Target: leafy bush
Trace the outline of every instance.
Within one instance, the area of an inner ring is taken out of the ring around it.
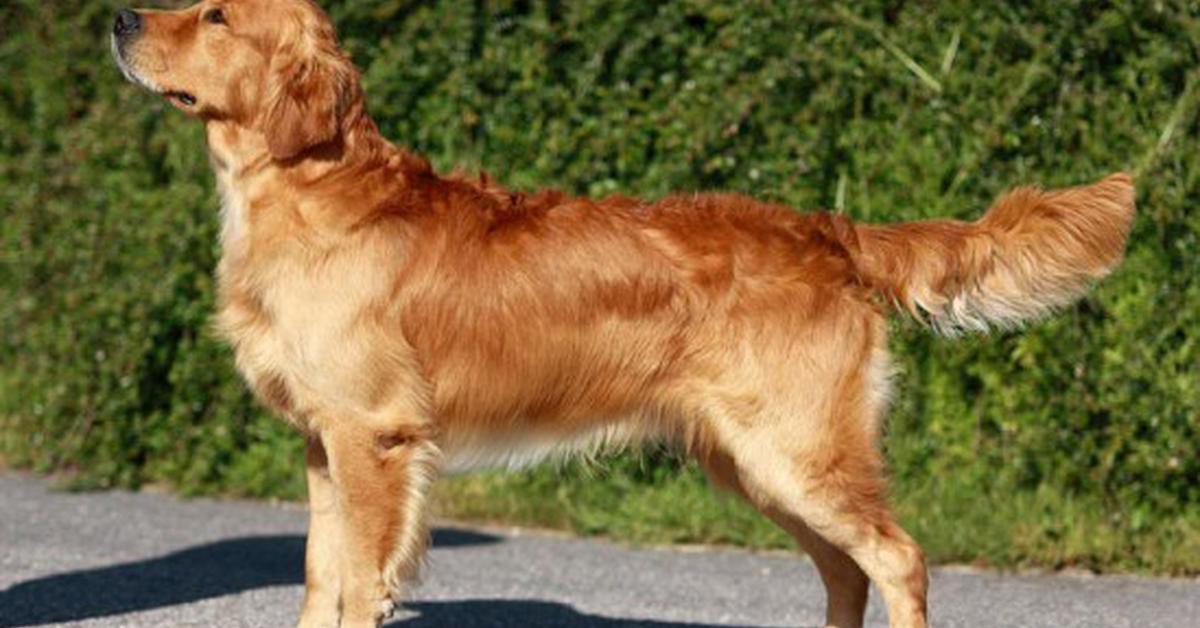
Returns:
[[[619,191],[652,197],[671,190],[736,189],[803,208],[829,207],[869,222],[937,216],[974,217],[1003,189],[1015,183],[1076,184],[1122,168],[1138,173],[1140,211],[1126,264],[1082,304],[1024,332],[950,342],[901,321],[893,344],[903,369],[886,443],[904,520],[939,558],[1197,572],[1200,566],[1200,214],[1192,206],[1200,197],[1200,6],[1193,2],[856,3],[853,8],[802,2],[519,0],[466,3],[405,0],[343,0],[326,3],[364,74],[370,107],[387,135],[428,155],[444,170],[457,164],[488,170],[519,188],[553,185],[592,195]],[[103,486],[166,482],[184,491],[296,496],[302,493],[300,439],[254,406],[232,372],[229,352],[210,335],[217,204],[198,126],[122,80],[107,55],[111,2],[79,0],[70,11],[38,0],[11,0],[0,7],[0,179],[0,342],[0,456],[11,465],[72,472],[81,483]],[[690,508],[696,474],[640,473],[635,469],[670,469],[674,460],[657,456],[601,474],[600,504],[638,486],[664,491],[662,529],[686,532],[631,537],[745,541],[761,533],[725,535],[726,507],[695,507],[713,516],[685,524],[671,514]],[[450,487],[449,505],[484,482],[510,503],[473,516],[520,515],[512,503],[548,498],[544,471],[501,481],[484,477]],[[621,530],[599,505],[562,521],[587,531]],[[571,468],[553,499],[587,504],[580,471]]]

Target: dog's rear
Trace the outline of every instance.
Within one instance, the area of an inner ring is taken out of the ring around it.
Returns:
[[[1126,238],[1135,212],[1132,178],[1120,172],[1088,186],[1046,192],[1033,188],[1018,188],[1002,196],[982,218],[972,224],[944,219],[881,226],[867,225],[856,227],[857,247],[851,245],[860,274],[866,283],[932,324],[939,332],[953,334],[965,330],[984,331],[991,327],[1010,327],[1041,316],[1078,298],[1092,281],[1104,277],[1122,260]]]

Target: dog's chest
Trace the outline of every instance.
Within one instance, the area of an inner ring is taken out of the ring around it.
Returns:
[[[352,275],[336,257],[328,257],[302,243],[303,238],[283,235],[278,223],[279,208],[263,205],[261,197],[252,203],[246,195],[247,185],[232,185],[225,174],[219,172],[221,198],[221,237],[223,253],[218,273],[222,305],[217,317],[218,328],[234,349],[237,366],[258,397],[271,408],[305,428],[306,417],[331,405],[330,399],[353,392],[340,381],[357,368],[354,346],[359,343],[354,322],[363,300]]]
[[[270,407],[303,427],[312,413],[331,410],[336,405],[357,403],[358,390],[350,375],[363,372],[362,363],[368,359],[369,341],[362,337],[354,294],[334,278],[309,275],[293,270],[270,279],[266,288],[250,289],[236,286],[232,280],[223,282],[223,306],[218,316],[218,326],[234,348],[237,366],[259,398]]]
[[[243,246],[248,229],[249,211],[247,202],[242,192],[223,180],[218,187],[221,198],[221,239],[222,245],[226,250]]]

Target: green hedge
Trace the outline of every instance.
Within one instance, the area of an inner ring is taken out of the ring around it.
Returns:
[[[483,168],[519,188],[553,185],[589,195],[618,191],[652,197],[674,190],[735,189],[802,208],[829,207],[870,222],[978,214],[1001,190],[1015,183],[1076,184],[1121,168],[1138,172],[1140,210],[1126,264],[1081,304],[1026,331],[950,342],[898,321],[894,344],[903,372],[886,442],[902,512],[925,544],[947,544],[938,557],[1200,572],[1200,151],[1200,6],[1194,2],[862,3],[546,0],[485,1],[343,0],[326,3],[365,78],[370,107],[387,135],[430,156],[438,167]],[[232,372],[230,354],[210,333],[217,205],[199,126],[123,81],[108,57],[107,35],[115,2],[80,0],[69,11],[40,0],[8,0],[0,9],[0,222],[0,457],[12,466],[71,471],[81,483],[106,486],[166,482],[184,491],[294,496],[302,493],[300,441],[253,404]],[[602,476],[608,486],[661,486],[672,459],[657,456]],[[1055,554],[1056,542],[1107,536],[1114,544]],[[995,511],[1014,513],[1001,538],[979,539]],[[944,534],[922,523],[934,515],[956,525]]]

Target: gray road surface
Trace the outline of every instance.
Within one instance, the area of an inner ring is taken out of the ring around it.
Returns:
[[[305,514],[300,507],[237,501],[183,500],[160,494],[113,492],[74,494],[53,491],[45,480],[0,471],[0,628],[49,625],[100,627],[284,627],[292,625],[301,599]],[[689,551],[629,548],[613,543],[523,532],[438,527],[423,582],[405,609],[387,628],[474,627],[627,628],[637,626],[668,628],[815,626],[822,620],[823,593],[815,571],[804,559],[727,550]],[[935,626],[1099,627],[1104,626],[1200,626],[1200,581],[1115,577],[1005,576],[950,569],[933,572],[931,611]],[[885,618],[873,593],[868,623],[881,626]]]

